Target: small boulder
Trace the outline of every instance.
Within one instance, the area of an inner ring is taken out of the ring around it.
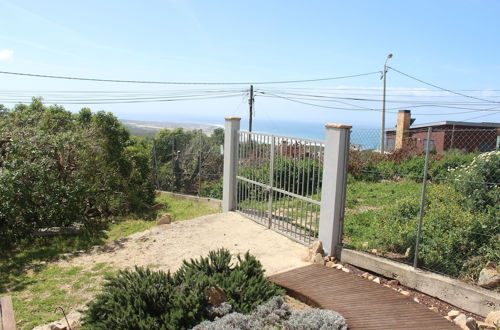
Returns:
[[[486,288],[494,289],[500,285],[500,275],[495,268],[488,267],[482,269],[479,275],[478,284],[480,286]]]
[[[350,273],[350,270],[347,268],[344,267],[341,269],[343,272]]]
[[[401,290],[400,293],[405,296],[410,296],[410,292],[403,290]]]
[[[369,273],[366,272],[362,274],[361,277],[366,278],[368,278],[369,274]]]
[[[311,244],[309,248],[311,258],[314,258],[318,252],[322,256],[324,255],[324,251],[323,249],[322,242],[319,240],[317,240]]]
[[[208,301],[210,305],[214,306],[218,306],[227,301],[227,298],[225,294],[221,289],[216,286],[211,286],[208,290],[207,297],[208,295]]]
[[[447,315],[452,319],[453,319],[460,315],[461,313],[459,311],[455,310],[452,310],[448,312]]]
[[[393,280],[389,280],[387,283],[388,285],[393,286],[397,286],[399,283],[399,281],[394,279]]]
[[[433,306],[429,308],[430,310],[434,312],[439,313],[439,311],[437,307]]]
[[[411,252],[411,248],[409,246],[405,252],[404,256],[407,258],[409,257]]]
[[[313,260],[313,263],[318,264],[324,265],[325,262],[321,254],[320,253],[316,253]]]
[[[485,322],[491,324],[500,326],[500,310],[496,310],[498,311],[493,311],[488,314],[485,320]]]
[[[373,283],[374,282],[378,284],[382,283],[381,282],[379,277],[377,277],[373,279]]]
[[[479,328],[479,329],[496,330],[496,328],[493,324],[480,321],[476,321],[477,325]]]
[[[158,204],[153,204],[155,205],[151,206],[151,210],[156,211],[158,211],[165,207],[165,204],[163,203],[156,203]]]
[[[325,266],[331,268],[332,268],[336,265],[333,261],[329,261],[327,262],[326,262]]]
[[[453,322],[461,328],[465,330],[468,330],[468,328],[466,324],[467,323],[467,319],[466,315],[461,313],[456,317],[453,320]]]
[[[474,330],[476,330],[478,327],[477,323],[475,319],[471,317],[468,317],[466,321],[466,325],[467,329]]]
[[[367,279],[371,281],[374,280],[375,277],[372,275],[368,275]]]
[[[166,213],[157,221],[157,225],[171,224],[171,215],[172,214]]]

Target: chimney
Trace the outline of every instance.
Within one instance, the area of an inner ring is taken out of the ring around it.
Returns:
[[[411,110],[399,110],[397,118],[396,130],[395,149],[401,149],[406,146],[409,135],[409,131],[411,123]]]

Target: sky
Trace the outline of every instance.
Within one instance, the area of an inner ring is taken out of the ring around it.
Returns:
[[[345,76],[382,71],[388,53],[394,54],[388,65],[423,81],[479,99],[451,94],[409,78],[393,70],[387,71],[387,126],[394,126],[397,109],[411,108],[416,124],[446,120],[500,121],[500,19],[500,1],[289,1],[112,1],[0,0],[0,71],[124,80],[187,82],[245,82],[283,81]],[[95,110],[112,111],[118,118],[150,121],[222,123],[224,116],[241,116],[244,124],[248,119],[248,85],[168,85],[112,83],[50,79],[0,74],[0,103],[11,107],[14,102],[28,102],[31,96],[42,96],[48,102],[57,102],[73,112],[85,106]],[[380,72],[364,76],[308,83],[255,85],[255,128],[281,127],[289,124],[339,122],[359,127],[380,127],[382,83]],[[163,98],[174,95],[213,94],[224,98],[155,102],[107,104],[94,100],[98,92],[122,100],[133,95]],[[72,104],[83,100],[90,104]]]

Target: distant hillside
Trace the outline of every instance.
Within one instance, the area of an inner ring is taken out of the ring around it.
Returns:
[[[210,124],[185,123],[163,122],[141,121],[129,120],[120,120],[130,131],[132,135],[139,136],[153,136],[161,129],[167,128],[168,129],[182,128],[186,130],[197,130],[201,129],[205,134],[211,135],[214,129],[221,126]]]

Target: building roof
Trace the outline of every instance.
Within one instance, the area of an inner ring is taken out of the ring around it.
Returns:
[[[414,125],[410,126],[410,129],[414,129],[431,127],[442,126],[447,126],[449,125],[474,127],[483,128],[500,128],[500,123],[490,122],[484,122],[476,123],[472,122],[450,121],[439,121],[441,122],[424,123],[426,124]],[[396,130],[396,128],[391,128],[384,130],[387,131],[391,131],[391,132]]]

